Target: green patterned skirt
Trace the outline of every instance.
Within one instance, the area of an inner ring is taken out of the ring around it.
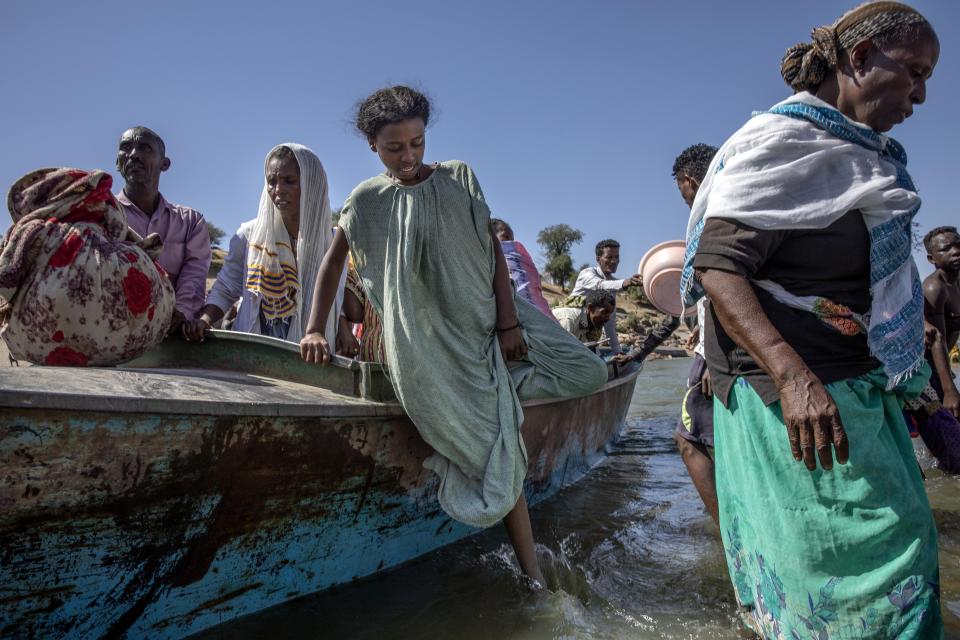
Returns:
[[[767,407],[745,380],[739,379],[730,392],[728,408],[715,401],[716,467],[721,529],[729,570],[739,601],[748,607],[767,639],[941,638],[943,633],[939,597],[938,553],[935,525],[897,395],[884,390],[886,378],[879,369],[862,377],[831,383],[826,387],[837,405],[851,446],[848,464],[835,464],[832,471],[810,470],[793,459],[778,402]],[[919,392],[926,377],[916,374],[904,386],[903,393]]]

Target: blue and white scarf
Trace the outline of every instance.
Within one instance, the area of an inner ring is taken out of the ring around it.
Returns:
[[[704,293],[694,275],[693,262],[706,219],[714,216],[736,220],[757,229],[818,229],[828,227],[850,210],[860,210],[870,234],[871,308],[866,315],[851,317],[866,330],[870,353],[882,363],[891,389],[923,366],[923,292],[912,254],[912,220],[922,204],[906,168],[906,153],[899,143],[845,117],[839,111],[805,91],[759,113],[730,138],[717,153],[700,188],[691,211],[681,289],[685,306],[693,305]],[[821,315],[824,298],[795,296],[772,281],[753,281],[754,285],[769,291],[781,303]]]

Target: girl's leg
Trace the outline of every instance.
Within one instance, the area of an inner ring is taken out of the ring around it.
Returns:
[[[516,504],[512,510],[506,515],[503,521],[520,567],[527,576],[539,583],[541,587],[546,587],[545,581],[538,562],[525,495],[521,492]]]

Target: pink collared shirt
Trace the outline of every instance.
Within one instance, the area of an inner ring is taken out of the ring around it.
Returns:
[[[161,196],[156,210],[151,216],[144,213],[121,192],[117,198],[125,213],[129,227],[144,237],[152,233],[159,233],[163,246],[158,262],[168,273],[176,293],[176,308],[188,319],[196,318],[204,304],[206,289],[206,280],[212,256],[208,231],[202,215],[196,210],[168,202]]]

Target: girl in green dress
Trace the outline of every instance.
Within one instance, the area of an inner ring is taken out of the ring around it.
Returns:
[[[378,90],[359,105],[356,124],[387,171],[358,185],[347,199],[332,246],[321,264],[310,324],[300,347],[306,362],[328,363],[331,351],[320,326],[334,299],[338,277],[349,251],[368,298],[382,321],[385,360],[397,397],[427,443],[436,451],[424,464],[440,476],[439,500],[442,508],[456,520],[484,528],[503,519],[523,572],[542,584],[523,489],[528,460],[520,432],[523,416],[520,400],[585,395],[598,390],[607,381],[606,365],[553,321],[514,294],[504,256],[490,226],[490,213],[472,168],[459,160],[424,165],[425,133],[431,107],[425,96],[405,86]]]

